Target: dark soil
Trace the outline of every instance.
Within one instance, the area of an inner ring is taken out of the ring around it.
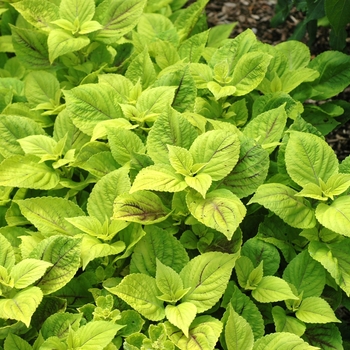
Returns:
[[[270,21],[274,14],[275,0],[211,0],[207,5],[206,10],[208,22],[210,27],[219,24],[237,22],[231,36],[233,37],[248,28],[252,29],[260,41],[273,45],[277,44],[288,39],[293,32],[295,27],[304,17],[303,13],[293,9],[283,25],[275,28],[271,28]],[[335,151],[340,161],[350,155],[350,120],[346,123],[339,126],[327,136],[327,141]],[[314,56],[330,49],[328,39],[328,29],[323,27],[318,29],[316,40],[310,48],[311,55]],[[338,97],[350,103],[350,87],[349,87]],[[348,40],[348,51],[350,48],[350,35]],[[350,114],[347,118],[346,114],[342,120],[350,119]],[[303,41],[307,43],[307,36]]]

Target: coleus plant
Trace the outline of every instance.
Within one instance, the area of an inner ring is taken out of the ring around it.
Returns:
[[[340,162],[323,137],[348,118],[350,104],[333,98],[350,83],[350,57],[337,51],[325,52],[311,60],[308,48],[300,42],[290,41],[273,46],[259,42],[250,29],[232,39],[228,38],[235,24],[221,25],[208,30],[203,12],[208,0],[199,0],[186,7],[184,0],[22,0],[2,2],[1,38],[0,195],[0,347],[4,349],[204,349],[343,349],[349,344],[347,325],[337,310],[350,308],[349,298],[350,202],[350,158]]]

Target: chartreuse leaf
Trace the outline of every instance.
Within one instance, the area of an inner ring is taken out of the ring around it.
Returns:
[[[273,276],[264,276],[259,283],[256,288],[252,291],[252,295],[257,301],[262,303],[275,302],[283,300],[292,299],[297,301],[298,297],[294,295],[292,291],[287,282],[280,278]]]
[[[130,274],[123,278],[122,282],[115,287],[109,288],[105,288],[110,292],[116,295],[127,303],[143,316],[152,321],[161,321],[165,316],[163,301],[157,298],[161,293],[157,287],[156,279],[150,276],[143,274],[137,273],[135,274]]]
[[[189,150],[193,157],[194,164],[206,164],[197,173],[204,173],[210,175],[213,181],[218,181],[227,176],[238,161],[240,146],[239,140],[237,134],[221,130],[212,130],[197,137],[191,146]]]
[[[56,77],[52,74],[45,71],[39,70],[41,71],[33,71],[28,74],[25,79],[25,95],[29,103],[36,109],[52,109],[59,105],[61,92],[59,82]],[[42,108],[39,106],[42,105]]]
[[[246,95],[257,87],[263,79],[266,73],[268,67],[271,60],[272,56],[261,52],[250,52],[245,54],[240,58],[235,66],[233,71],[232,80],[229,84],[236,87],[235,96],[239,96]]]
[[[88,235],[84,235],[81,246],[81,250],[82,268],[85,269],[89,262],[97,258],[101,257],[105,257],[111,255],[115,255],[119,254],[125,250],[125,242],[119,241],[112,243],[105,243],[101,242],[98,238]]]
[[[319,297],[309,297],[303,299],[298,309],[295,314],[297,318],[304,322],[309,323],[323,323],[336,322],[340,322],[335,315],[334,312],[328,303],[323,299]]]
[[[165,265],[160,261],[156,258],[156,265],[157,263],[156,272],[156,283],[159,290],[165,295],[169,296],[172,299],[166,301],[170,302],[176,302],[176,296],[179,291],[183,291],[183,283],[178,273],[170,267]],[[160,298],[163,300],[165,298]]]
[[[321,182],[321,186],[323,194],[328,197],[334,200],[334,196],[340,195],[341,194],[347,190],[350,186],[350,174],[334,174],[329,178],[325,184]]]
[[[219,189],[208,193],[204,199],[201,194],[200,194],[193,191],[189,192],[186,197],[186,203],[192,215],[199,221],[205,225],[214,229],[224,234],[229,239],[231,239],[235,231],[243,219],[246,213],[246,209],[242,202],[231,191],[224,189]]]
[[[303,292],[303,298],[314,296],[320,296],[324,288],[326,281],[326,276],[325,271],[321,264],[315,260],[311,258],[310,254],[306,251],[301,251],[294,259],[290,261],[283,273],[283,279],[289,283],[293,284],[296,288],[299,294]]]
[[[88,199],[87,208],[89,215],[94,217],[98,219],[101,223],[104,223],[106,219],[111,219],[113,212],[113,204],[116,197],[124,193],[128,192],[131,186],[129,177],[128,176],[128,170],[125,168],[121,168],[111,172],[103,177],[97,182],[92,190]]]
[[[34,283],[36,281],[43,276],[48,267],[53,265],[49,262],[43,261],[35,259],[24,259],[14,266],[11,270],[10,275],[14,281],[14,287],[17,289],[23,289]]]
[[[277,333],[269,334],[263,337],[256,341],[254,345],[253,350],[267,350],[265,349],[274,350],[316,350],[320,348],[314,347],[305,342],[298,336],[294,334],[286,332],[279,332]]]
[[[16,335],[11,333],[9,333],[4,343],[4,350],[31,350],[33,349],[28,342]]]
[[[43,293],[39,287],[32,286],[18,292],[9,299],[0,299],[0,317],[5,320],[9,319],[21,321],[28,327],[30,326],[31,318],[41,301],[43,296]]]
[[[310,51],[307,45],[301,42],[292,40],[288,40],[280,43],[274,47],[279,51],[283,53],[288,63],[287,62],[288,71],[293,71],[302,68],[306,67],[310,61]]]
[[[337,242],[331,243],[325,243],[318,241],[311,241],[308,247],[308,250],[312,258],[316,260],[322,264],[324,268],[328,271],[335,280],[339,287],[343,289],[348,296],[350,295],[350,287],[349,289],[350,277],[349,268],[350,260],[348,252],[350,248],[350,241],[347,237]]]
[[[156,258],[165,265],[170,266],[175,272],[179,273],[188,262],[189,258],[186,251],[180,242],[171,233],[156,226],[146,226],[145,230],[147,234],[136,244],[133,253],[130,266],[130,271],[133,273],[139,272],[155,277],[156,275]]]
[[[144,153],[145,148],[141,139],[134,133],[130,130],[114,128],[108,130],[108,139],[112,154],[115,160],[121,165],[128,163],[132,158],[133,153]]]
[[[350,237],[350,196],[342,196],[333,201],[330,205],[323,203],[319,204],[316,209],[316,217],[319,222],[324,226],[329,229],[340,234]]]
[[[168,336],[171,340],[179,349],[184,350],[209,350],[214,349],[219,337],[220,333],[222,332],[223,326],[221,322],[215,318],[207,315],[196,317],[196,319],[190,325],[188,337],[177,327],[168,322],[165,322],[165,325]]]
[[[155,163],[169,164],[168,145],[177,146],[187,149],[189,149],[191,145],[198,135],[196,129],[179,113],[173,110],[169,110],[167,113],[162,114],[154,123],[147,137],[147,152]]]
[[[33,155],[27,155],[23,156],[19,155],[17,156],[13,156],[6,159],[0,164],[0,186],[4,186],[24,188],[48,190],[56,187],[60,180],[59,173],[44,163],[38,163],[40,159]]]
[[[241,287],[245,289],[252,289],[256,287],[254,286],[250,286],[248,282],[249,282],[249,278],[250,274],[254,271],[254,266],[252,262],[249,257],[244,256],[242,256],[237,259],[235,266],[235,271],[237,276],[238,282]]]
[[[81,239],[62,236],[52,236],[40,242],[34,249],[29,256],[29,258],[39,259],[50,263],[53,265],[47,269],[45,273],[36,284],[36,285],[40,287],[44,294],[50,294],[66,285],[74,276],[80,265],[80,261]]]
[[[293,180],[302,187],[311,182],[317,185],[320,185],[320,179],[326,182],[330,177],[338,172],[338,162],[335,154],[331,147],[322,139],[315,135],[307,133],[292,131],[290,135],[286,148],[285,155],[285,160],[288,173]]]
[[[95,4],[93,0],[72,0],[74,1],[66,0],[62,0],[60,4],[59,10],[60,18],[65,19],[73,23],[78,18],[80,23],[83,23],[92,19],[95,12]]]
[[[0,234],[0,266],[2,266],[6,268],[6,269],[10,271],[11,269],[15,264],[15,253],[13,248],[11,244],[8,240],[4,235]]]
[[[269,167],[269,158],[267,150],[264,150],[259,143],[245,136],[240,136],[240,141],[241,145],[239,158],[237,163],[229,174],[223,180],[223,184],[236,195],[240,198],[245,197],[255,192],[259,186],[263,183],[267,175]]]
[[[152,192],[143,190],[130,194],[123,194],[117,197],[114,202],[114,210],[112,219],[117,220],[122,220],[140,223],[143,224],[151,224],[163,221],[169,216],[171,212],[162,202],[159,196]]]
[[[228,254],[217,252],[209,252],[196,257],[189,262],[180,272],[180,276],[183,281],[184,288],[191,288],[181,301],[184,302],[192,302],[197,308],[198,313],[208,310],[220,299],[225,290],[237,257],[235,254]]]
[[[170,323],[179,328],[184,334],[187,338],[189,335],[189,328],[192,322],[195,318],[197,312],[197,308],[193,303],[187,302],[182,303],[177,305],[167,305],[165,309],[165,314]]]
[[[100,350],[104,349],[114,338],[118,330],[124,327],[115,323],[104,321],[94,321],[88,323],[80,328],[76,331],[70,330],[67,338],[67,342],[68,348],[73,349]]]
[[[267,149],[270,154],[276,147],[282,136],[284,128],[285,128],[287,119],[287,115],[285,111],[285,105],[281,105],[280,107],[266,111],[257,116],[248,123],[244,130],[244,135],[248,136],[249,138],[256,139],[258,143],[262,145],[263,148]]]
[[[264,184],[259,187],[251,199],[247,204],[257,203],[272,211],[288,224],[293,227],[305,229],[308,228],[313,228],[316,224],[315,214],[308,201],[295,195],[298,193],[294,190],[282,184],[276,183],[271,183],[269,184]]]
[[[171,145],[167,145],[169,152],[169,160],[171,165],[175,170],[176,172],[185,176],[190,175],[191,173],[192,168],[193,164],[193,157],[191,153],[186,149],[181,147]]]
[[[285,311],[282,307],[278,306],[274,306],[272,309],[272,313],[273,319],[275,324],[276,332],[287,332],[295,334],[301,337],[305,332],[306,328],[305,324],[301,321],[295,317],[287,316]]]
[[[34,135],[43,135],[44,131],[39,125],[39,124],[28,118],[19,116],[9,115],[1,115],[0,120],[0,131],[2,136],[0,139],[0,147],[1,145],[0,154],[5,158],[15,155],[23,155],[24,153],[21,147],[16,140],[29,136]]]
[[[49,59],[52,65],[54,60],[60,56],[80,50],[86,46],[90,43],[90,39],[86,36],[82,36],[76,37],[72,34],[62,29],[52,29],[49,34],[48,41]]]
[[[200,173],[193,176],[186,176],[185,179],[186,184],[190,187],[194,189],[201,194],[204,199],[206,195],[206,194],[212,183],[212,179],[210,175],[204,173]]]
[[[166,164],[152,165],[148,167],[142,169],[137,175],[135,179],[131,188],[130,193],[132,193],[141,190],[149,190],[171,192],[179,192],[185,189],[187,185],[182,175],[176,173],[174,169],[170,166]]]
[[[63,198],[55,197],[38,197],[36,198],[30,198],[23,200],[17,200],[16,202],[19,206],[23,215],[40,231],[45,234],[51,235],[58,234],[68,235],[71,236],[77,233],[82,233],[65,219],[70,217],[81,216],[85,214],[81,208],[73,202]]]
[[[229,86],[231,85],[226,86],[222,86],[219,84],[213,81],[211,81],[207,83],[207,87],[210,92],[214,95],[215,100],[218,100],[224,97],[233,96],[236,91],[237,90],[235,86]]]
[[[254,340],[254,336],[251,328],[248,322],[233,309],[230,304],[229,311],[229,315],[226,323],[225,330],[225,339],[226,345],[228,350],[250,350],[253,348]]]
[[[147,1],[145,0],[119,0],[115,1],[105,0],[96,8],[95,17],[93,18],[102,24],[103,28],[97,32],[97,34],[94,38],[95,40],[100,41],[106,44],[111,44],[117,41],[121,37],[133,29],[137,24],[142,14],[145,5]]]
[[[70,90],[65,90],[64,93],[66,101],[66,105],[68,113],[73,122],[81,131],[90,136],[93,134],[94,129],[99,122],[107,120],[111,120],[123,116],[120,108],[117,104],[120,98],[113,88],[104,84],[84,84]]]

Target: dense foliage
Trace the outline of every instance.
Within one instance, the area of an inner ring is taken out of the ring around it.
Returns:
[[[185,0],[23,0],[2,2],[1,32],[0,109],[0,348],[5,350],[54,349],[204,349],[221,348],[231,350],[343,349],[349,340],[349,330],[339,311],[350,309],[350,157],[340,163],[323,137],[349,116],[350,104],[333,98],[350,83],[350,57],[338,51],[325,52],[311,60],[308,47],[297,41],[284,42],[274,47],[258,41],[250,29],[229,40],[233,25],[222,25],[208,30],[203,10],[208,0],[199,0],[184,8]]]

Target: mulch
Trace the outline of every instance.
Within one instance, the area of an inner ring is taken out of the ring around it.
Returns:
[[[293,9],[283,25],[273,28],[270,24],[270,20],[274,15],[274,11],[276,0],[212,0],[207,4],[206,9],[207,18],[209,27],[220,24],[238,22],[230,36],[234,37],[248,28],[252,29],[260,41],[273,45],[277,44],[288,39],[293,32],[295,27],[304,18],[304,14],[294,8]],[[335,151],[340,161],[350,155],[350,121],[334,129],[327,137],[327,141]],[[330,49],[328,38],[328,28],[320,27],[317,33],[316,40],[310,48],[311,55],[314,56]],[[338,97],[345,100],[350,103],[350,88],[348,88]],[[307,35],[303,40],[304,44],[308,42]],[[350,35],[349,37],[349,48],[350,50]]]

